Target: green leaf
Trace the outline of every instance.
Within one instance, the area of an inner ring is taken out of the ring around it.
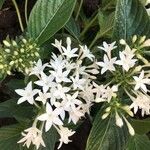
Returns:
[[[12,125],[5,127],[0,128],[0,149],[3,150],[24,150],[26,149],[22,149],[18,143],[17,145],[17,141],[21,138],[21,133],[24,129],[24,126],[23,126],[19,124],[14,124],[16,125]]]
[[[79,41],[80,31],[80,27],[79,26],[75,21],[73,17],[72,16],[65,26],[66,30]]]
[[[5,1],[6,0],[0,0],[0,9],[1,9]]]
[[[136,135],[130,138],[129,137],[129,141],[125,150],[149,150],[150,148],[150,141],[146,135],[137,135],[136,133]]]
[[[110,13],[111,14],[104,13],[106,12],[99,11],[98,16],[99,23],[100,27],[99,37],[102,37],[108,35],[106,36],[111,36],[113,28],[114,20],[114,14],[115,16],[114,12]]]
[[[18,141],[20,140],[22,136],[21,137],[21,132],[25,131],[23,130],[30,127],[27,126],[27,124],[21,125],[23,124],[14,124],[16,125],[12,125],[0,128],[0,150],[10,150],[10,146],[11,148],[11,150],[31,150],[35,150],[35,148],[32,144],[29,149],[28,149],[25,147],[23,147],[23,143],[21,144],[17,144],[17,140]],[[56,130],[57,129],[51,128],[51,130],[49,130],[49,131],[45,133],[44,131],[43,135],[43,139],[45,143],[46,147],[42,147],[42,146],[38,149],[41,150],[54,150],[55,146],[55,144],[58,138]]]
[[[146,119],[140,120],[132,119],[130,123],[131,123],[134,129],[137,134],[147,134],[150,130],[150,119]]]
[[[145,35],[148,37],[150,37],[150,19],[146,11],[146,10],[139,0],[118,0],[116,8],[115,23],[114,31],[113,36],[114,40],[118,40],[117,41],[123,38],[123,39],[128,40],[134,35]]]
[[[39,43],[40,45],[46,41],[51,37],[59,30],[64,26],[69,19],[73,11],[76,1],[77,0],[38,0],[33,9],[29,18],[28,29],[28,30],[30,37],[38,41],[38,45]]]
[[[17,118],[15,119],[21,122],[28,122],[30,118],[31,120],[34,115],[33,107],[29,105],[17,105],[17,100],[13,99],[9,99],[11,100],[8,100],[4,102],[0,103],[0,118],[7,117],[12,117]]]
[[[123,150],[125,147],[127,139],[128,133],[127,128],[125,126],[121,128],[117,127],[114,121],[114,117],[107,117],[107,118],[103,120],[101,119],[102,113],[98,112],[98,113],[94,121],[93,126],[90,133],[87,143],[86,150],[119,150]]]

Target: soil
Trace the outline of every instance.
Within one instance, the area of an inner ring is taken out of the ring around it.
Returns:
[[[10,38],[14,38],[22,33],[20,29],[18,20],[16,12],[11,0],[6,0],[1,10],[0,11],[0,42],[6,38],[8,35]],[[63,145],[61,149],[59,150],[84,150],[89,132],[91,127],[91,125],[88,119],[84,121],[84,122],[77,131],[75,135],[73,136],[72,137],[72,142],[66,145]],[[84,4],[84,10],[87,16],[89,17],[98,7],[100,0],[84,0],[83,6]],[[4,84],[0,84],[0,102],[2,102],[8,99],[9,97],[7,93],[4,91],[7,91],[5,86]],[[0,119],[0,127],[6,125],[12,124],[14,121],[14,119],[10,118],[2,118],[4,119]],[[23,19],[23,22],[25,22],[24,15],[24,1],[20,0],[17,0],[18,5],[21,12],[21,15]],[[29,7],[28,10],[30,11],[35,3],[37,1],[35,0],[30,0],[28,6]],[[6,79],[9,80],[9,78]]]

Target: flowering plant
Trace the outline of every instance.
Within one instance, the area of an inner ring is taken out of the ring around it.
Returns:
[[[9,117],[13,118],[13,125],[0,128],[0,148],[4,150],[9,150],[11,144],[13,150],[37,149],[42,150],[47,150],[62,149],[65,144],[70,144],[79,128],[84,127],[87,119],[92,126],[84,149],[89,150],[125,150],[139,149],[144,150],[149,149],[150,143],[149,138],[150,92],[150,70],[149,52],[150,44],[150,20],[145,5],[147,9],[149,1],[129,0],[123,0],[111,1],[113,0],[102,1],[100,9],[96,11],[90,19],[84,14],[83,1],[78,2],[74,0],[58,0],[54,1],[44,0],[37,0],[31,12],[28,20],[27,9],[28,0],[25,1],[25,14],[27,26],[27,32],[25,32],[16,1],[12,0],[17,12],[21,29],[24,34],[16,39],[8,38],[4,40],[0,50],[0,85],[4,84],[7,88],[6,92],[10,98],[0,104],[0,108],[1,112],[0,117]],[[131,11],[139,9],[138,12]],[[9,82],[7,78],[11,78]]]

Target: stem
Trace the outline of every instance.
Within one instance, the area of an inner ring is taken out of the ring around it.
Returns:
[[[81,0],[77,14],[75,18],[75,22],[76,20],[77,22],[79,15],[83,2],[83,0]]]
[[[97,19],[98,15],[97,13],[94,18],[90,21],[91,22],[87,24],[87,25],[81,33],[80,37],[82,37],[87,31],[95,21]]]
[[[28,0],[25,0],[25,15],[26,25],[28,22],[28,7],[27,9],[28,5]]]
[[[13,3],[16,10],[16,11],[18,18],[20,26],[22,32],[24,32],[24,29],[21,17],[19,9],[17,4],[15,0],[12,0]]]
[[[89,47],[90,50],[92,47],[99,38],[98,34],[97,34],[94,39],[91,43]]]
[[[98,32],[96,36],[90,45],[89,48],[93,48],[92,47],[99,38],[100,38],[112,29],[112,28],[113,27],[109,28],[105,31],[100,34]]]

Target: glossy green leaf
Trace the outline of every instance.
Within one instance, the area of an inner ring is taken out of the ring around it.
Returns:
[[[66,30],[74,37],[79,41],[80,31],[80,27],[79,26],[75,21],[73,17],[72,16],[65,26]]]
[[[137,135],[136,133],[136,135],[130,138],[129,137],[129,141],[125,150],[149,150],[150,148],[150,141],[146,135]]]
[[[36,40],[37,40],[40,45],[46,41],[52,36],[59,30],[64,26],[69,19],[73,11],[76,1],[77,0],[38,0],[33,9],[29,18],[28,29],[28,30],[30,37]]]
[[[123,150],[125,147],[127,139],[128,133],[126,127],[121,128],[117,127],[114,121],[114,119],[113,117],[109,117],[104,120],[101,119],[102,114],[99,112],[96,117],[94,121],[93,126],[90,133],[87,143],[86,150],[119,150]]]
[[[147,134],[150,130],[150,119],[146,119],[140,120],[132,119],[131,122],[132,125],[135,130],[136,133],[139,134]]]
[[[148,37],[150,37],[150,19],[146,11],[146,10],[139,0],[118,0],[116,8],[115,22],[114,33],[114,40],[119,40],[123,38],[123,39],[127,40],[131,39],[132,36],[136,34],[137,35],[145,35]]]

